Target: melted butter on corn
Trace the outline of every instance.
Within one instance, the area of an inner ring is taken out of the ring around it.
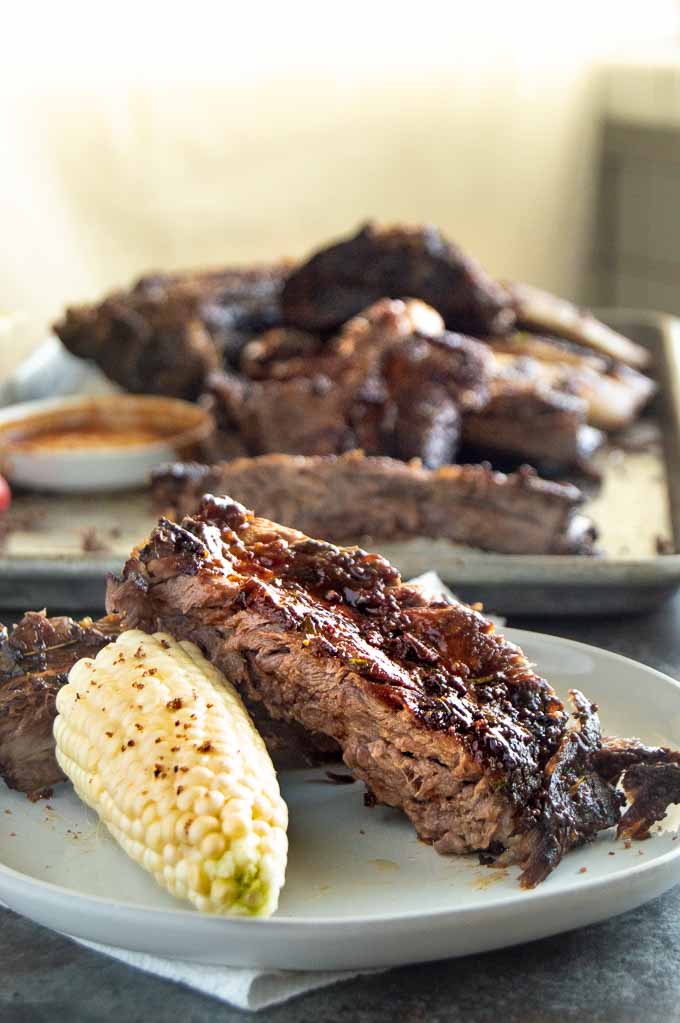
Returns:
[[[287,811],[268,752],[234,687],[188,642],[179,643],[166,634],[149,635],[132,629],[91,658],[76,662],[57,697],[58,714],[54,726],[58,761],[80,798],[96,811],[125,852],[154,876],[160,885],[179,898],[189,899],[201,912],[236,915],[269,915],[275,911],[284,881],[287,855]]]

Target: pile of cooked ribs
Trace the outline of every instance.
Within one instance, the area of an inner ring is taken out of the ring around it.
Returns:
[[[234,682],[278,765],[340,758],[365,786],[367,806],[380,803],[403,810],[421,839],[441,853],[479,853],[483,863],[519,864],[521,885],[532,887],[544,879],[568,851],[614,825],[625,838],[643,838],[680,796],[680,753],[627,739],[602,738],[596,708],[579,691],[571,691],[572,721],[549,682],[538,676],[519,648],[505,639],[478,611],[460,603],[432,599],[416,586],[402,583],[397,571],[383,558],[357,547],[340,547],[254,515],[233,499],[204,494],[193,513],[178,524],[162,517],[146,543],[133,551],[120,576],[109,578],[106,619],[79,622],[29,612],[11,633],[0,630],[0,773],[11,786],[37,798],[62,777],[54,756],[52,733],[56,694],[73,662],[92,655],[123,629],[161,630],[193,642]]]
[[[654,383],[644,372],[649,352],[570,304],[526,285],[500,284],[433,227],[379,228],[369,224],[352,237],[322,249],[302,264],[283,263],[239,270],[145,276],[129,290],[116,292],[97,305],[69,309],[55,330],[72,354],[94,360],[110,378],[130,391],[168,394],[202,402],[214,412],[219,434],[210,460],[277,455],[333,458],[354,450],[436,470],[462,460],[488,459],[511,469],[527,462],[550,475],[585,466],[608,432],[630,425],[655,391]],[[592,544],[573,542],[568,531],[551,545],[556,550],[592,553]],[[543,514],[537,488],[534,518]],[[381,465],[369,460],[365,474]],[[330,460],[323,472],[334,473]]]

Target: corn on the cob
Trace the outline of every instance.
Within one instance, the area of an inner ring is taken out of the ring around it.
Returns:
[[[287,812],[269,755],[234,687],[188,642],[178,643],[166,634],[148,635],[135,630],[126,632],[91,659],[77,661],[57,698],[58,715],[54,727],[58,762],[83,801],[95,809],[121,847],[173,895],[190,900],[200,911],[239,915],[270,915],[276,908],[285,873],[287,850]]]

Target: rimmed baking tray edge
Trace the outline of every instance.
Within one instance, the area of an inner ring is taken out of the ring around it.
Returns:
[[[395,543],[376,543],[374,547],[398,565],[405,579],[433,568],[464,600],[481,602],[491,610],[504,614],[547,615],[600,615],[645,612],[654,609],[680,587],[680,552],[643,559],[618,559],[563,556],[508,555],[470,551],[437,540],[418,539]],[[0,608],[18,610],[45,606],[62,610],[99,609],[103,608],[106,573],[120,570],[121,562],[100,555],[85,562],[81,559],[0,559]],[[675,549],[680,550],[680,319],[658,312],[623,309],[598,311],[602,319],[652,349],[661,388],[659,407],[661,417],[671,522]]]

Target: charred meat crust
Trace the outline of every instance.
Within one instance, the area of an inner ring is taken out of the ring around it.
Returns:
[[[0,775],[10,787],[33,795],[64,779],[55,758],[52,726],[56,713],[55,704],[56,694],[66,681],[70,668],[81,657],[93,656],[118,634],[116,619],[106,618],[94,623],[89,619],[78,622],[66,617],[48,618],[44,612],[27,612],[11,632],[0,625]]]
[[[449,466],[429,471],[417,462],[405,464],[393,459],[370,457],[356,451],[340,456],[312,457],[284,455],[269,455],[206,466],[198,463],[175,463],[160,467],[152,474],[152,491],[155,507],[175,519],[194,513],[204,492],[228,493],[248,507],[256,506],[264,517],[299,529],[308,535],[322,535],[334,543],[355,542],[365,537],[381,541],[400,540],[412,537],[432,537],[503,553],[562,554],[595,554],[596,531],[591,521],[580,513],[581,493],[575,486],[544,481],[527,467],[509,475],[492,471],[487,465]]]
[[[592,760],[601,743],[600,723],[595,708],[578,690],[571,690],[570,695],[575,721],[574,726],[564,734],[557,750],[546,764],[542,813],[536,828],[521,839],[520,859],[525,865],[519,881],[523,887],[533,887],[542,881],[561,860],[567,850],[591,839],[599,832],[616,824],[619,819],[622,796],[592,769]]]
[[[322,249],[291,273],[283,289],[282,305],[286,321],[303,329],[320,330],[335,328],[381,297],[398,298],[406,296],[420,299],[438,310],[449,328],[481,335],[499,333],[512,326],[514,315],[509,296],[480,266],[449,241],[434,227],[412,227],[380,228],[368,223],[354,236]]]
[[[593,758],[594,767],[611,785],[620,781],[630,805],[618,825],[618,837],[642,839],[648,837],[651,826],[665,817],[669,804],[680,802],[680,752],[664,747],[647,746],[637,739],[606,738]]]

